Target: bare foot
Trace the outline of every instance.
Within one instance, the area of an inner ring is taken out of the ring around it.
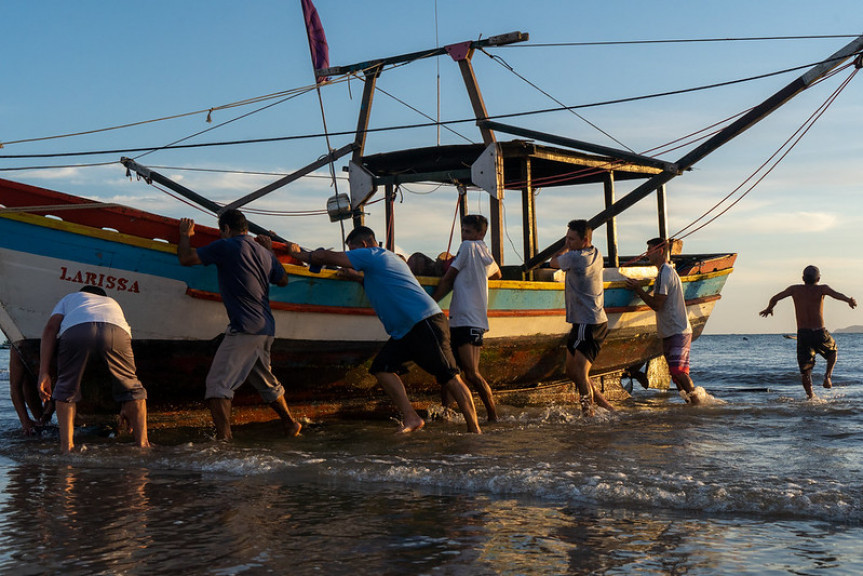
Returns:
[[[827,389],[832,388],[832,380],[830,376],[825,376],[823,383],[823,387]]]
[[[397,433],[402,434],[413,432],[419,430],[424,427],[425,421],[421,419],[416,420],[418,421],[413,421],[410,423],[404,423]]]
[[[302,428],[302,425],[297,421],[287,421],[283,423],[284,433],[287,437],[295,437],[299,436]]]

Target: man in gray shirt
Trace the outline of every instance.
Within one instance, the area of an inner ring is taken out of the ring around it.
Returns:
[[[583,415],[594,416],[594,402],[607,410],[614,410],[601,393],[591,382],[589,373],[608,331],[607,318],[604,309],[603,258],[599,250],[592,245],[592,229],[586,220],[571,220],[568,225],[564,248],[550,260],[551,266],[566,271],[565,286],[566,320],[573,325],[567,340],[566,374],[578,387]]]

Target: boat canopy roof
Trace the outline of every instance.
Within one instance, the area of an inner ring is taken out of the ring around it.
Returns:
[[[530,165],[530,181],[534,187],[550,187],[603,182],[608,172],[613,172],[616,180],[644,179],[663,172],[661,168],[650,162],[588,154],[568,149],[538,144],[523,140],[497,142],[503,160],[504,188],[516,190],[523,189],[528,178],[525,166]],[[467,185],[478,185],[471,180],[471,166],[487,147],[483,144],[465,144],[408,149],[363,156],[360,163],[374,176],[376,185],[394,184],[423,181]]]

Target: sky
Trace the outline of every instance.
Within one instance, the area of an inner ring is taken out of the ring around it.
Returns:
[[[216,219],[126,175],[118,157],[127,155],[213,200],[228,203],[326,154],[325,124],[332,149],[351,143],[363,86],[360,78],[333,83],[316,90],[299,0],[206,1],[156,0],[134,5],[100,0],[0,2],[0,177],[213,225]],[[472,61],[490,115],[569,106],[585,106],[576,110],[516,117],[503,122],[568,137],[642,152],[685,136],[756,105],[800,75],[799,71],[713,89],[600,107],[583,105],[739,80],[818,62],[863,33],[858,1],[727,0],[723,2],[490,0],[315,0],[328,40],[332,67],[516,31],[528,32],[529,42],[476,53]],[[772,319],[758,317],[771,295],[798,281],[806,264],[819,265],[824,283],[863,302],[863,257],[857,249],[863,235],[863,143],[863,76],[854,79],[777,167],[721,217],[684,240],[685,252],[740,254],[705,333],[788,333],[796,330],[791,300],[779,304]],[[808,118],[851,72],[846,71],[807,91],[667,185],[671,233],[684,228],[745,182]],[[423,60],[383,72],[369,126],[379,128],[426,123],[431,118],[462,121],[473,116],[456,63],[446,57]],[[324,215],[284,215],[288,212],[321,211],[336,191],[323,169],[248,206],[282,215],[249,214],[251,219],[305,246],[339,247],[342,231]],[[404,186],[397,210],[396,242],[403,251],[438,254],[447,248],[457,194],[453,187]],[[570,218],[590,218],[602,209],[602,189],[541,188],[536,199],[541,249],[561,237]],[[366,153],[482,140],[475,125],[464,121],[439,132],[433,127],[373,132],[368,136]],[[621,254],[640,254],[645,240],[658,233],[653,195],[617,219]],[[510,191],[506,211],[505,264],[521,264],[520,194]],[[863,313],[835,300],[825,303],[825,323],[832,330],[863,323]],[[593,42],[791,37],[848,36],[811,39],[596,45],[572,45]],[[191,144],[252,140],[274,139],[263,143],[142,152],[180,141]],[[488,214],[487,194],[469,190],[469,209]],[[383,229],[383,204],[368,206],[367,224]],[[336,162],[338,192],[349,192],[342,161]],[[107,150],[105,154],[15,158],[10,155],[63,154]],[[598,230],[595,243],[606,252],[604,229]],[[685,148],[660,157],[676,162]],[[619,182],[618,198],[633,187]]]

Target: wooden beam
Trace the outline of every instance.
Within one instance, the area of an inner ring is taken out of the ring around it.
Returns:
[[[411,53],[357,63],[345,66],[332,67],[315,71],[316,77],[335,76],[365,71],[375,67],[381,67],[387,65],[408,62],[448,54],[446,46]],[[498,46],[526,41],[529,39],[529,34],[517,31],[470,42],[470,49],[494,46]]]
[[[612,218],[607,224],[606,229],[608,259],[611,268],[619,268],[619,260],[617,231],[616,218]],[[606,172],[604,182],[604,189],[605,203],[606,207],[613,205],[615,199],[614,172]]]
[[[668,240],[668,230],[667,201],[666,186],[662,185],[657,190],[657,203],[658,227],[659,237],[664,240]]]
[[[355,144],[351,143],[337,150],[333,150],[325,156],[272,183],[265,186],[221,208],[218,212],[219,214],[230,209],[236,209],[245,205],[274,191],[300,178],[354,150]]]
[[[364,86],[354,143],[357,147],[355,149],[351,160],[357,165],[361,165],[361,160],[364,153],[372,105],[377,81],[382,70],[382,66],[376,66],[366,72],[364,80]],[[363,208],[368,197],[356,206],[352,206],[353,212],[353,222],[355,227],[364,225],[364,217]]]
[[[628,151],[590,143],[573,139],[509,125],[489,120],[480,121],[480,125],[489,129],[513,135],[551,143],[557,145],[599,154],[641,165],[650,166],[665,171],[680,173],[676,165],[672,163],[641,155]]]
[[[527,157],[524,161],[522,168],[524,179],[524,186],[522,190],[522,219],[524,259],[526,261],[533,257],[538,250],[537,227],[534,191],[531,174],[531,158]],[[532,279],[532,272],[527,270],[525,279]]]

